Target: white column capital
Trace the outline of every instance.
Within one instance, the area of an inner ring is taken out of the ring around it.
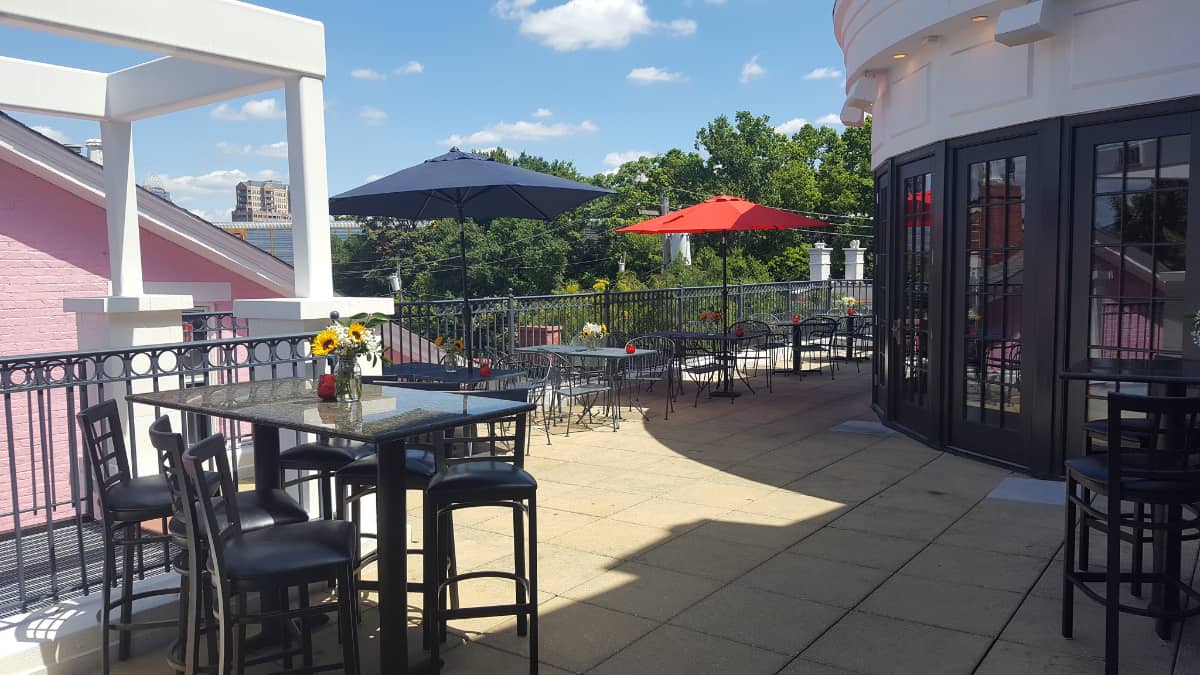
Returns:
[[[810,262],[810,280],[815,281],[825,281],[830,278],[831,264],[831,255],[832,249],[828,245],[823,242],[816,242],[809,248]]]
[[[865,257],[866,249],[861,247],[858,240],[852,240],[849,247],[843,249],[845,260],[845,271],[844,278],[847,280],[860,280],[864,278],[865,272]]]

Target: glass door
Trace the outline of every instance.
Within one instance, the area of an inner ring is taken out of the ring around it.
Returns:
[[[937,353],[932,344],[936,336],[931,319],[931,285],[938,197],[934,191],[933,159],[929,158],[901,166],[898,172],[898,221],[892,225],[898,258],[894,266],[897,271],[892,280],[894,311],[892,323],[893,359],[891,375],[895,389],[895,421],[911,430],[928,438],[935,438],[938,422],[936,399],[932,391],[935,381],[929,355]]]
[[[872,305],[874,309],[875,348],[872,362],[873,402],[886,413],[888,405],[888,365],[890,361],[891,336],[890,323],[892,318],[889,273],[877,273],[873,283],[873,294]],[[875,271],[891,271],[892,257],[891,249],[892,239],[890,212],[892,206],[890,184],[890,165],[876,176],[874,245]]]
[[[1033,306],[1041,301],[1053,302],[1053,290],[1043,288],[1044,298],[1025,301],[1030,284],[1026,271],[1038,264],[1053,265],[1053,260],[1032,260],[1047,253],[1034,246],[1026,247],[1026,229],[1031,199],[1030,188],[1039,182],[1030,178],[1034,139],[1028,138],[967,148],[956,152],[953,172],[955,192],[952,226],[953,309],[951,323],[952,363],[950,409],[950,442],[1020,466],[1028,466],[1028,420],[1034,388],[1025,355],[1033,346],[1030,342]],[[1052,326],[1041,332],[1052,333]]]

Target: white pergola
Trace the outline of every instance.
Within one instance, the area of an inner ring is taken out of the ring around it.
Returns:
[[[182,3],[157,0],[107,0],[103,3],[60,0],[0,0],[0,24],[8,25],[163,54],[160,58],[109,74],[0,56],[0,108],[99,121],[105,159],[103,169],[113,297],[106,298],[99,311],[140,311],[168,305],[164,297],[156,304],[145,294],[142,273],[133,144],[134,121],[282,87],[285,93],[288,152],[293,218],[295,284],[292,311],[277,303],[268,318],[300,320],[314,318],[314,299],[334,299],[331,269],[324,118],[323,81],[326,73],[324,27],[320,22],[232,0],[191,0]]]

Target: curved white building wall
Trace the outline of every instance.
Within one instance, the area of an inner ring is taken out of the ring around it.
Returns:
[[[1200,94],[1200,0],[1044,0],[1039,31],[1050,36],[1030,43],[1008,47],[994,40],[1000,12],[1025,6],[1021,0],[982,2],[975,0],[838,0],[834,10],[834,28],[845,57],[848,93],[865,76],[875,82],[875,101],[866,109],[873,114],[873,164],[936,141],[1036,120]],[[987,20],[973,23],[972,17],[983,15]],[[907,53],[903,60],[893,59],[895,53]]]

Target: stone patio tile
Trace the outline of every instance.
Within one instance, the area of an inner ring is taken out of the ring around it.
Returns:
[[[854,451],[843,448],[806,445],[801,441],[788,444],[746,460],[745,464],[775,468],[802,474],[807,474],[829,465],[845,457]]]
[[[869,500],[869,504],[884,508],[933,513],[957,518],[967,513],[978,501],[975,497],[963,497],[940,490],[915,487],[903,484],[898,484],[888,488]]]
[[[539,542],[538,549],[539,576],[538,581],[538,590],[558,595],[607,571],[620,564],[618,559],[561,546],[548,542]],[[482,569],[514,570],[511,548],[499,557],[481,566]]]
[[[1061,599],[1063,586],[1062,584],[1063,566],[1063,561],[1055,558],[1043,572],[1034,586],[1031,591],[1031,595],[1053,599]]]
[[[854,672],[819,663],[801,658],[797,658],[790,663],[782,670],[777,675],[859,675]]]
[[[553,481],[569,485],[588,486],[598,482],[615,478],[625,473],[623,469],[605,466],[600,466],[578,462],[562,462],[555,466],[546,468],[531,472],[536,476],[539,481]]]
[[[656,622],[586,603],[573,602],[564,598],[555,598],[539,606],[539,657],[542,661],[573,672],[582,672],[590,669],[655,628]],[[483,644],[523,656],[528,654],[528,639],[516,634],[515,620],[510,617],[504,624],[480,639]]]
[[[965,547],[1051,559],[1063,542],[1063,533],[1059,522],[1054,522],[1048,527],[1025,520],[999,522],[979,519],[966,516],[958,521],[937,539],[938,543],[948,544]]]
[[[1014,673],[1033,673],[1049,675],[1091,675],[1104,672],[1104,660],[1048,652],[1032,649],[1026,646],[1001,640],[995,643],[974,675],[1010,675]]]
[[[825,527],[792,547],[788,552],[830,560],[851,563],[885,570],[894,571],[906,563],[927,544],[923,542],[852,530],[844,530],[834,527]]]
[[[573,463],[608,467],[631,471],[638,470],[660,459],[657,455],[642,451],[641,443],[620,443],[610,442],[614,439],[607,439],[610,443],[593,445],[589,443],[583,443],[571,448],[564,458]],[[626,430],[622,428],[621,436]]]
[[[1038,524],[1042,527],[1062,529],[1065,516],[1064,506],[993,498],[986,498],[975,505],[967,515],[971,518],[992,522],[1003,522],[1020,521]]]
[[[627,562],[561,594],[565,597],[663,622],[721,587],[722,582],[712,579],[690,575],[636,562]]]
[[[697,479],[649,471],[624,471],[591,484],[593,488],[657,496],[667,491],[693,482]]]
[[[865,448],[854,456],[855,458],[901,468],[915,470],[928,463],[939,456],[940,452],[907,438],[887,437],[878,442]]]
[[[700,480],[667,491],[661,496],[678,501],[732,509],[741,509],[775,491],[774,487],[750,484],[732,485],[724,483],[717,483]]]
[[[598,517],[550,508],[539,504],[537,510],[537,521],[539,542],[547,542],[564,533],[586,526],[599,520]],[[493,518],[479,523],[474,526],[479,529],[511,536],[513,529],[511,509],[504,509]]]
[[[638,556],[641,561],[658,566],[686,573],[727,581],[734,579],[764,561],[775,552],[770,548],[736,543],[688,532]]]
[[[459,525],[456,512],[454,535],[457,565],[462,569],[476,569],[504,554],[512,555],[514,540],[511,534],[511,522],[508,534],[501,534]],[[410,571],[414,566],[419,570],[420,564],[410,565]],[[420,524],[415,524],[418,529]]]
[[[650,473],[658,473],[685,478],[704,479],[709,479],[722,473],[721,469],[732,464],[731,462],[715,463],[705,463],[677,455],[664,457],[642,469]]]
[[[742,675],[770,675],[778,671],[787,660],[786,656],[675,626],[664,625],[616,655],[594,671],[596,675],[724,675],[735,673]]]
[[[673,619],[670,623],[784,654],[796,655],[844,614],[844,610],[826,605],[797,599],[745,586],[729,585],[689,608]]]
[[[556,537],[554,541],[558,545],[616,558],[629,558],[666,541],[675,536],[668,530],[640,525],[609,519],[600,519],[583,528],[573,530]]]
[[[989,647],[990,639],[981,636],[858,612],[851,612],[802,653],[802,658],[870,675],[895,675],[899,673],[929,675],[959,675],[971,672]]]
[[[830,474],[824,469],[803,477],[786,485],[786,489],[809,496],[833,501],[847,505],[856,505],[872,497],[887,486],[867,480],[861,480]]]
[[[850,508],[842,502],[795,492],[787,488],[782,488],[758,498],[740,508],[741,511],[797,520],[803,520],[813,523],[828,523]]]
[[[613,514],[610,519],[672,530],[677,535],[703,525],[710,520],[718,518],[725,514],[728,510],[720,507],[691,504],[662,498],[653,498]]]
[[[477,643],[468,643],[443,654],[444,672],[453,673],[489,673],[489,675],[526,675],[529,671],[529,659]],[[568,672],[540,661],[539,673],[546,675],[566,675]]]
[[[931,541],[955,521],[955,517],[937,514],[876,506],[868,502],[861,505],[834,521],[831,526],[841,529],[848,529],[922,541]]]
[[[605,517],[646,500],[648,496],[589,487],[578,487],[544,500],[539,482],[539,503],[545,503],[555,508],[594,516]]]
[[[844,608],[851,608],[868,595],[887,578],[889,572],[863,566],[786,553],[782,553],[737,580],[735,584]]]
[[[803,474],[771,467],[739,463],[726,468],[719,474],[706,478],[709,482],[721,483],[767,485],[777,487],[781,487],[800,478]]]
[[[1046,559],[951,546],[935,543],[924,550],[900,570],[902,574],[928,579],[940,580],[1016,592],[1025,592],[1036,582],[1047,564]]]
[[[738,431],[731,436],[718,441],[697,444],[685,447],[679,448],[680,454],[690,459],[709,464],[718,463],[725,465],[741,462],[762,454],[780,445],[780,441],[776,439],[760,439],[747,436],[743,431]],[[726,427],[724,422],[721,427]]]
[[[1013,592],[918,578],[898,574],[889,579],[857,607],[860,611],[988,636],[996,636],[1022,601],[1023,594]]]
[[[1104,613],[1101,605],[1076,592],[1074,610],[1074,631],[1072,640],[1061,636],[1061,601],[1032,595],[1028,597],[1000,636],[1002,640],[1022,644],[1040,653],[1068,655],[1104,659]],[[1175,654],[1176,643],[1160,641],[1154,633],[1154,620],[1122,613],[1120,617],[1120,659],[1121,672],[1169,673]]]
[[[792,519],[734,511],[730,511],[710,520],[695,530],[697,534],[734,542],[766,547],[777,551],[785,549],[816,531],[821,525],[809,521]]]

